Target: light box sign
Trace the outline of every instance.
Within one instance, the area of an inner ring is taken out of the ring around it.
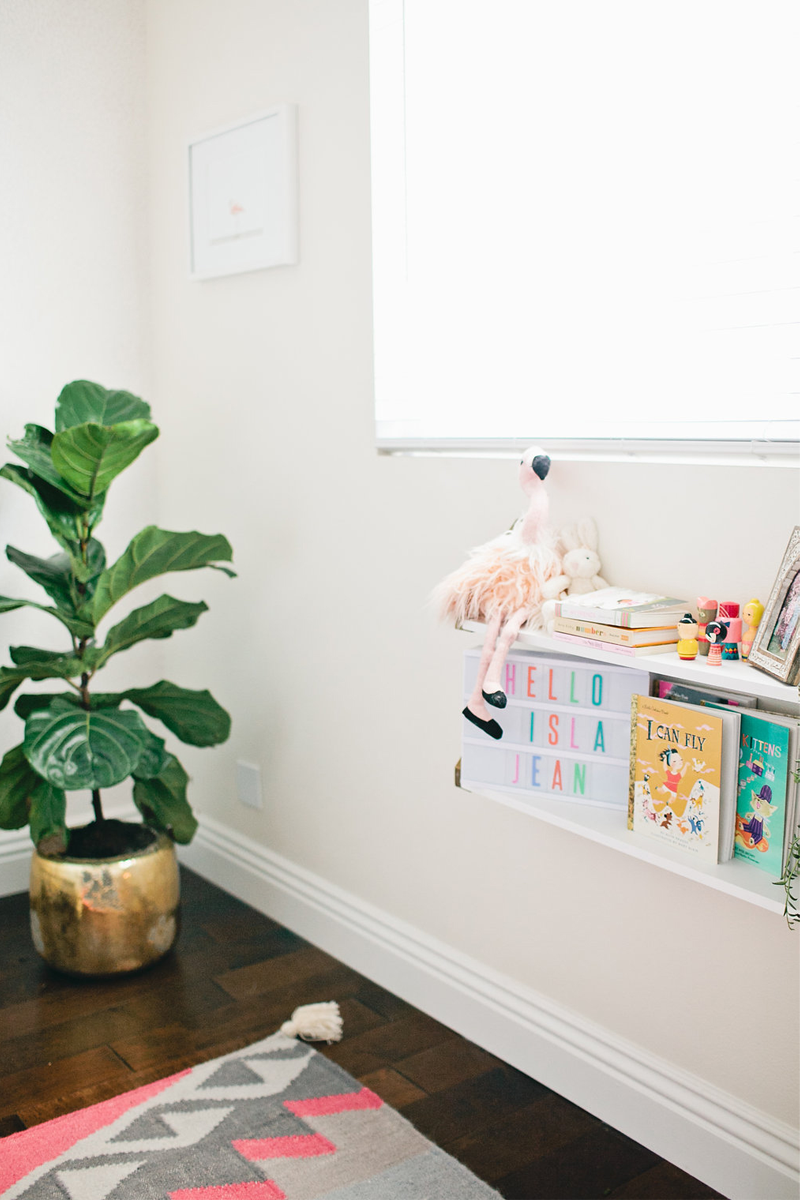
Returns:
[[[649,673],[625,667],[615,667],[566,656],[540,655],[528,651],[509,654],[505,668],[504,689],[508,697],[507,708],[489,710],[503,729],[503,739],[495,740],[468,721],[463,719],[461,779],[463,787],[475,786],[626,809],[628,788],[631,696],[649,693]],[[467,700],[475,684],[481,651],[476,648],[465,653],[464,693]]]

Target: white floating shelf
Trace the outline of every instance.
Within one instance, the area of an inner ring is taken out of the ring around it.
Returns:
[[[626,810],[598,807],[559,798],[540,797],[528,792],[492,787],[462,779],[462,788],[655,866],[773,912],[783,913],[785,900],[784,891],[768,873],[741,859],[735,858],[724,864],[705,864],[678,850],[656,844],[628,830]],[[513,648],[571,655],[578,658],[648,671],[653,674],[755,696],[769,702],[780,701],[800,716],[800,697],[797,687],[780,683],[744,661],[725,662],[718,668],[710,667],[702,657],[692,662],[681,661],[676,652],[635,656],[627,656],[562,642],[543,633],[521,632]],[[483,635],[485,627],[481,623],[469,622],[462,627],[467,631]]]
[[[783,684],[745,661],[723,661],[719,667],[709,667],[707,659],[699,656],[693,661],[682,661],[676,652],[631,656],[560,641],[544,633],[521,631],[515,644],[517,649],[572,655],[579,658],[638,669],[675,679],[747,694],[763,699],[778,700],[800,708],[800,695],[797,686]],[[463,627],[468,632],[484,634],[486,626],[477,622],[466,622]]]
[[[767,873],[741,859],[733,859],[727,863],[718,865],[695,862],[690,856],[668,847],[658,846],[627,829],[625,812],[562,800],[540,798],[528,793],[508,792],[462,781],[463,789],[524,812],[547,823],[574,833],[668,871],[774,912],[782,913],[784,908],[784,892]]]

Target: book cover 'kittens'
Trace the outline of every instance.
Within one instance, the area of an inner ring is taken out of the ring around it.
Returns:
[[[742,716],[735,844],[735,855],[746,859],[778,878],[782,868],[787,788],[791,766],[789,755],[790,735],[787,727],[749,713]]]
[[[722,740],[723,721],[706,710],[694,711],[678,704],[647,696],[635,696],[632,701],[631,764],[628,826],[636,832],[689,852],[706,861],[717,862],[718,853]]]

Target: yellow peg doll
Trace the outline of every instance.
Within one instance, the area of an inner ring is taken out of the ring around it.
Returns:
[[[692,661],[698,656],[698,643],[697,638],[698,626],[691,614],[687,612],[677,624],[679,638],[676,649],[681,660]]]
[[[755,597],[749,601],[743,608],[742,617],[745,624],[745,630],[742,638],[741,649],[741,656],[744,661],[749,657],[751,647],[764,612],[764,605]]]

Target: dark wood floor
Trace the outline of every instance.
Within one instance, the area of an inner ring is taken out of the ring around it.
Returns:
[[[298,1004],[325,999],[338,999],[346,1025],[343,1042],[319,1049],[401,1112],[421,1131],[509,1198],[524,1200],[567,1198],[699,1198],[719,1195],[642,1147],[265,917],[189,872],[183,871],[183,928],[176,951],[147,973],[111,982],[76,981],[50,971],[30,946],[26,894],[0,899],[0,1136],[109,1097],[248,1044],[274,1031]]]

